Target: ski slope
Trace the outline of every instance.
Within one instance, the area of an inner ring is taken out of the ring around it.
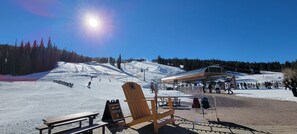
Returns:
[[[127,104],[123,101],[125,98],[121,87],[125,82],[130,81],[137,82],[142,86],[145,96],[150,97],[154,96],[149,89],[150,80],[182,72],[184,71],[178,68],[162,65],[150,62],[138,62],[134,61],[129,63],[123,63],[121,70],[109,64],[100,64],[95,62],[83,63],[73,63],[59,62],[57,68],[50,71],[23,76],[16,77],[5,75],[0,75],[0,133],[9,134],[38,133],[35,127],[43,123],[41,119],[51,116],[55,116],[87,111],[96,112],[100,112],[102,116],[106,100],[119,99],[122,107],[123,113],[128,114],[129,112]],[[288,90],[280,89],[267,90],[263,89],[259,90],[254,89],[240,90],[234,90],[235,95],[258,98],[272,99],[289,101],[293,101],[297,102],[296,98],[292,97],[292,93]],[[283,76],[281,73],[265,72],[263,74],[257,75],[253,75],[241,74],[236,76],[239,81],[255,81],[278,80],[282,80]],[[177,96],[190,96],[178,91],[168,91],[162,90],[158,92],[160,96],[172,95]],[[74,83],[74,87],[70,88],[66,86],[52,82],[54,80],[62,80],[68,82]],[[91,88],[87,88],[88,81],[91,81]],[[181,101],[191,101],[188,98]],[[140,70],[145,68],[145,72]],[[145,82],[144,79],[144,72],[145,74]],[[90,77],[93,77],[92,82]],[[96,119],[102,119],[100,117]]]
[[[148,86],[150,79],[163,77],[163,76],[182,71],[181,69],[174,68],[147,62],[141,63],[134,62],[123,65],[123,71],[109,64],[100,64],[95,62],[85,63],[71,63],[59,62],[58,67],[50,71],[46,72],[23,76],[14,77],[1,75],[0,80],[0,129],[0,133],[7,134],[38,133],[35,127],[43,123],[41,119],[51,116],[55,116],[68,114],[87,111],[98,112],[102,114],[107,100],[115,99],[119,99],[123,110],[124,114],[128,114],[129,112],[127,104],[123,101],[125,98],[121,86],[127,81],[131,81],[136,82],[143,86],[143,89],[145,96],[151,97],[155,94],[150,93]],[[137,72],[141,67],[145,68],[149,68],[146,73],[147,80],[143,82],[143,75],[137,76]],[[74,87],[70,88],[66,86],[52,82],[54,80],[60,80],[72,83],[74,83]],[[161,91],[159,95],[187,95],[177,91],[173,91],[165,92]],[[91,81],[91,88],[86,88],[89,81]],[[102,119],[100,117],[96,119]],[[93,77],[92,82],[91,77]]]

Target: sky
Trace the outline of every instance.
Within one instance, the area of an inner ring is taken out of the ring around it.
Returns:
[[[45,41],[50,37],[52,41],[58,48],[76,52],[83,55],[93,57],[112,57],[117,58],[121,53],[122,59],[135,58],[143,58],[149,60],[155,59],[159,56],[166,58],[211,59],[254,62],[291,61],[297,60],[297,1],[293,0],[160,0],[127,0],[123,1],[117,0],[0,0],[0,44],[9,44],[14,45],[16,41],[19,43],[23,40],[32,42],[36,39],[39,43],[42,37]]]

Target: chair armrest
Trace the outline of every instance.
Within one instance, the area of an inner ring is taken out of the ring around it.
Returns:
[[[156,101],[153,99],[141,99],[139,100],[124,100],[124,102],[132,102],[145,101]]]
[[[144,99],[149,100],[154,100],[156,98],[152,97],[147,97]]]

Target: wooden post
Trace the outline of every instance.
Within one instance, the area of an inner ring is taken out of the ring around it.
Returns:
[[[171,97],[169,97],[168,100],[169,109],[173,109],[173,106]]]
[[[153,122],[154,128],[154,132],[157,133],[158,133],[158,129],[157,116],[157,112],[156,105],[154,101],[152,101],[151,105],[152,105],[153,119],[154,124]]]
[[[168,101],[169,109],[172,110],[173,108],[172,100],[170,96],[168,99]],[[172,124],[175,125],[174,116],[175,115],[170,115],[172,120],[173,120]]]

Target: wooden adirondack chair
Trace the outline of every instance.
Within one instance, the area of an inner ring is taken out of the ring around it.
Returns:
[[[150,99],[146,99],[141,88],[137,83],[131,82],[127,82],[122,86],[125,96],[127,100],[125,100],[128,104],[133,120],[132,122],[126,124],[126,126],[131,126],[148,121],[153,121],[154,131],[156,133],[158,133],[160,127],[161,127],[169,123],[175,124],[174,123],[174,111],[172,108],[172,101],[170,97],[168,99],[169,106],[169,110],[161,113],[158,113],[156,109],[156,101],[154,98]],[[158,123],[158,120],[168,116],[170,116],[170,118]],[[150,111],[147,101],[151,101],[151,105],[152,111]]]

